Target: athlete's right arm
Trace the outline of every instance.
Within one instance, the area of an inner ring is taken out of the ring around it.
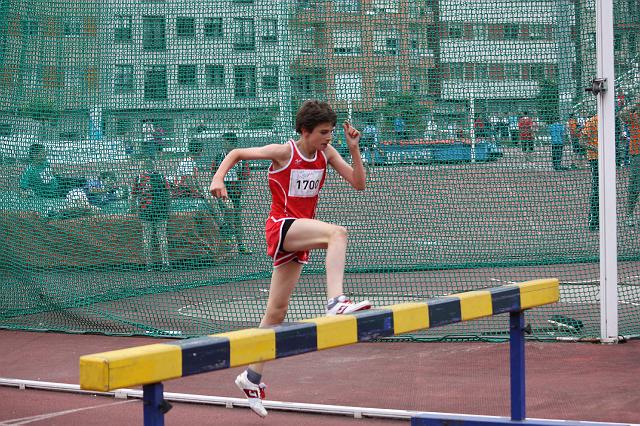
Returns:
[[[228,153],[220,164],[217,171],[214,175],[209,188],[211,194],[215,197],[227,198],[228,196],[224,183],[224,177],[239,161],[246,160],[270,160],[274,163],[279,164],[284,163],[289,160],[291,148],[286,144],[272,144],[261,147],[245,148],[234,149]]]

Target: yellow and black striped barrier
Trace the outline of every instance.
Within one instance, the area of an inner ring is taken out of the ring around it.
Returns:
[[[559,281],[555,279],[542,279],[482,290],[460,293],[421,302],[403,303],[345,315],[315,318],[268,328],[253,328],[172,342],[155,344],[82,356],[80,360],[80,385],[83,390],[110,391],[120,388],[157,383],[171,379],[306,353],[439,326],[510,312],[516,312],[559,301]]]

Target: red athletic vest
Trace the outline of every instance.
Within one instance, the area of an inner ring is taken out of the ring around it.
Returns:
[[[273,170],[273,163],[269,169],[268,176],[269,186],[272,196],[270,216],[276,219],[289,218],[314,218],[317,204],[319,191],[322,187],[325,181],[327,161],[325,154],[319,150],[312,159],[305,158],[299,151],[293,140],[288,140],[292,153],[289,161],[286,166],[278,170]]]

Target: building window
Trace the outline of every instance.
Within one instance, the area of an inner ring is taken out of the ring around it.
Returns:
[[[457,63],[453,62],[455,63],[450,63],[448,64],[449,70],[449,78],[452,79],[459,80],[463,80],[464,78],[464,63]]]
[[[145,100],[167,100],[167,77],[166,66],[162,65],[155,65],[153,66],[148,66],[145,71],[144,92],[144,96]]]
[[[505,68],[505,72],[504,70],[506,80],[507,79],[520,79],[520,64],[508,63],[507,62],[504,66]]]
[[[178,75],[177,77],[178,85],[182,87],[197,87],[197,65],[178,65]]]
[[[265,72],[263,76],[263,90],[278,90],[278,66],[265,66]]]
[[[504,80],[505,74],[505,69],[504,64],[500,64],[492,63],[494,64],[489,64],[489,78],[493,80]]]
[[[478,40],[488,40],[489,38],[489,29],[487,25],[481,24],[477,24],[477,23],[473,25],[473,39]]]
[[[305,68],[296,70],[294,74],[291,77],[292,92],[294,97],[298,99],[303,99],[323,97],[324,91],[326,85],[325,70],[321,68]]]
[[[223,38],[224,34],[223,25],[223,19],[218,17],[209,17],[205,18],[204,25],[204,33],[205,37],[210,38]]]
[[[132,40],[132,16],[118,15],[115,18],[114,39],[116,44],[130,44]]]
[[[361,74],[336,74],[335,77],[336,99],[341,100],[359,100],[362,96],[362,78]]]
[[[255,26],[253,18],[234,18],[234,49],[239,50],[255,50]]]
[[[545,76],[545,69],[544,64],[531,64],[531,66],[530,79],[538,81],[544,80]]]
[[[397,30],[393,29],[385,31],[374,31],[374,54],[381,55],[391,55],[393,56],[398,55],[399,45],[399,39]]]
[[[475,66],[475,79],[481,80],[485,80],[489,78],[488,68],[487,64],[480,63],[476,63]]]
[[[131,92],[134,90],[134,70],[132,65],[116,65],[114,81],[114,90],[116,94],[121,94]]]
[[[207,86],[212,87],[225,87],[225,80],[224,65],[206,65],[205,69]]]
[[[507,40],[515,40],[519,38],[520,29],[518,24],[504,24],[503,29],[504,27],[504,39]]]
[[[143,49],[148,50],[166,50],[165,24],[165,18],[162,16],[145,16],[143,19]]]
[[[11,123],[1,122],[0,123],[0,137],[8,137],[12,136],[12,128]]]
[[[237,99],[253,98],[256,96],[256,66],[234,66],[234,79],[235,81],[234,94]]]
[[[79,19],[75,19],[71,18],[73,19],[68,20],[63,23],[63,32],[64,36],[71,37],[81,37],[83,30],[83,26]]]
[[[321,27],[318,25],[311,25],[303,27],[298,33],[300,37],[299,41],[300,49],[301,53],[315,53],[317,46],[322,46],[321,33]]]
[[[25,36],[34,36],[38,34],[39,29],[38,22],[34,20],[24,20],[21,22],[22,30],[22,34]]]
[[[545,68],[545,79],[554,81],[556,80],[558,76],[558,72],[557,65],[555,64],[547,64]]]
[[[447,37],[450,39],[461,39],[463,38],[464,30],[464,26],[462,23],[450,22],[449,24],[448,22],[447,33]]]
[[[176,18],[176,36],[183,38],[191,38],[195,37],[195,18],[191,17],[186,17],[182,16]]]
[[[277,42],[278,39],[277,34],[277,27],[278,23],[277,19],[264,19],[262,23],[263,30],[262,39],[264,41],[273,42]]]
[[[341,12],[356,13],[360,11],[360,0],[334,0],[334,10],[337,12]]]
[[[354,30],[342,30],[334,32],[334,53],[338,54],[347,55],[355,55],[361,53],[361,35],[360,31]]]
[[[385,99],[390,96],[397,94],[400,90],[400,80],[398,75],[392,74],[381,74],[376,76],[376,82],[375,93],[377,99]]]

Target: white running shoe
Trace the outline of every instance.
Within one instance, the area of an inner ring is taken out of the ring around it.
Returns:
[[[367,300],[357,303],[355,303],[343,295],[338,297],[338,302],[333,306],[329,309],[326,310],[326,315],[330,316],[350,313],[362,310],[366,310],[371,308],[371,303]]]
[[[246,370],[236,377],[235,383],[239,389],[243,391],[248,400],[249,406],[255,413],[261,417],[266,417],[268,413],[264,407],[262,401],[265,397],[265,392],[266,386],[263,382],[257,385],[248,380]]]

